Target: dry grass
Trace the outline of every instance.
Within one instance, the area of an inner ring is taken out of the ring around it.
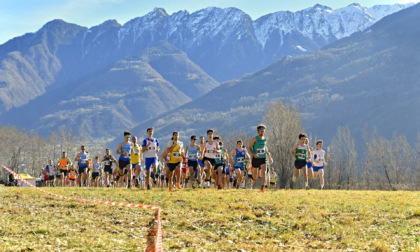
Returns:
[[[161,206],[163,210],[162,219],[164,249],[169,251],[178,250],[231,250],[257,251],[292,250],[359,250],[380,251],[403,250],[420,250],[420,193],[414,192],[289,190],[267,191],[263,194],[256,190],[230,190],[218,191],[211,189],[172,191],[156,189],[150,191],[121,189],[96,189],[76,188],[68,189],[54,188],[49,190],[64,195]],[[30,189],[18,188],[8,189],[0,191],[1,200],[0,209],[2,215],[0,223],[0,250],[58,250],[92,250],[99,251],[122,250],[144,250],[148,228],[154,217],[154,211],[57,200]]]

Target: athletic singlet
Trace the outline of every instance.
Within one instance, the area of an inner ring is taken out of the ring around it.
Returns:
[[[99,173],[100,168],[100,164],[98,163],[94,163],[92,173]]]
[[[193,161],[197,161],[198,155],[198,149],[196,144],[194,147],[191,147],[191,145],[189,146],[188,155],[188,160]]]
[[[112,161],[111,156],[105,156],[104,159],[104,168],[110,169],[112,166]]]
[[[124,141],[123,143],[123,147],[120,150],[121,153],[124,153],[125,152],[129,154],[125,155],[121,154],[119,158],[119,160],[126,161],[130,161],[131,151],[131,143],[130,141],[127,145]]]
[[[272,173],[270,173],[270,183],[275,183],[276,181],[277,174],[274,172]]]
[[[178,141],[176,144],[176,145],[169,154],[169,163],[176,164],[174,163],[178,163],[182,161],[181,152],[182,144],[183,146],[182,142]],[[172,143],[173,144],[174,144],[173,140]]]
[[[314,166],[317,167],[323,167],[324,165],[324,161],[325,151],[323,150],[319,150],[317,149],[313,151],[314,153]]]
[[[258,155],[258,158],[266,158],[266,143],[267,139],[265,137],[261,138],[258,136],[256,136],[256,140],[254,143],[252,150],[254,153]]]
[[[242,151],[239,151],[236,147],[236,151],[235,164],[234,166],[240,168],[244,168],[245,156],[245,149],[242,149]]]
[[[142,148],[147,146],[148,142],[151,142],[151,144],[146,150],[144,153],[144,157],[147,158],[158,158],[156,150],[159,145],[159,144],[158,140],[154,138],[152,139],[147,138],[143,140]]]
[[[48,174],[49,176],[53,176],[54,174],[55,165],[47,165],[46,169],[48,170]]]
[[[299,155],[295,156],[296,160],[305,161],[306,161],[307,157],[307,148],[305,144],[305,146],[301,146],[299,143],[298,148],[295,152],[296,153]]]
[[[70,174],[69,178],[72,179],[76,179],[76,170],[75,171],[74,169],[69,171],[70,173]]]
[[[80,159],[78,163],[79,167],[79,168],[83,168],[87,167],[88,155],[86,154],[80,153]]]
[[[68,168],[68,160],[69,159],[65,158],[66,159],[60,158],[60,162],[59,160],[60,165],[60,169],[63,170],[67,170]]]
[[[206,151],[204,156],[208,158],[214,159],[216,158],[215,156],[216,152],[214,150],[216,147],[216,143],[214,140],[212,146],[211,144],[210,146],[208,142],[207,141],[205,147]]]
[[[137,145],[132,147],[133,151],[133,153],[138,153],[138,155],[135,155],[131,156],[131,160],[132,164],[135,164],[140,163],[140,147],[141,146]]]
[[[215,163],[217,164],[221,164],[222,162],[222,152],[216,152],[215,155]],[[222,150],[222,147],[219,147],[220,150]]]

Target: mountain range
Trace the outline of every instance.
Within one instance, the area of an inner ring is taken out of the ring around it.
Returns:
[[[209,127],[214,127],[224,134],[241,131],[254,134],[256,125],[261,122],[266,108],[272,101],[283,100],[286,104],[297,105],[303,117],[306,130],[315,136],[323,138],[328,144],[334,135],[338,126],[349,126],[360,147],[363,143],[363,130],[365,126],[378,127],[380,134],[390,138],[394,132],[408,136],[416,136],[420,122],[420,112],[416,109],[420,104],[420,82],[420,27],[416,24],[420,17],[420,4],[386,17],[366,30],[351,35],[310,54],[294,57],[286,57],[263,69],[240,79],[224,83],[201,97],[153,119],[140,123],[132,132],[141,132],[150,125],[154,126],[161,137],[169,139],[172,131],[177,130],[184,133],[184,139],[193,134],[203,135]]]
[[[223,9],[211,7],[192,13],[181,11],[170,15],[158,7],[145,16],[133,19],[121,26],[114,20],[109,20],[97,26],[88,28],[58,20],[53,20],[34,33],[29,33],[11,40],[0,46],[0,123],[13,124],[45,134],[61,127],[71,127],[78,133],[98,137],[103,136],[107,138],[124,129],[135,127],[152,118],[164,118],[166,111],[181,111],[179,106],[193,106],[182,114],[182,118],[196,115],[219,119],[224,117],[213,113],[213,108],[222,106],[230,111],[237,111],[227,125],[219,125],[230,129],[242,124],[245,128],[259,120],[260,113],[250,119],[246,119],[250,111],[261,111],[268,100],[281,97],[293,100],[292,94],[274,92],[269,88],[264,90],[265,83],[251,82],[249,78],[257,76],[263,68],[279,59],[283,62],[301,58],[343,38],[368,28],[385,16],[412,5],[377,6],[366,8],[357,3],[337,10],[319,4],[298,12],[277,12],[252,20],[247,14],[236,8]],[[265,92],[247,93],[247,87],[230,85],[249,81],[249,89],[258,88]],[[262,71],[266,79],[274,78],[277,72]],[[219,104],[210,107],[212,99],[206,100],[214,93]],[[220,82],[247,75],[240,80],[230,81],[218,88]],[[207,110],[200,110],[203,105]]]

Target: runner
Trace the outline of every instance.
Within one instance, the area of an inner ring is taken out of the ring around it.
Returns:
[[[129,131],[125,131],[124,134],[124,142],[121,142],[118,147],[116,151],[116,154],[120,155],[118,162],[119,162],[119,173],[120,179],[119,183],[124,182],[124,177],[128,180],[128,184],[127,188],[131,189],[131,152],[132,144],[130,141],[131,134]],[[128,179],[127,177],[128,174]]]
[[[69,174],[70,186],[74,187],[75,185],[75,183],[77,175],[76,168],[75,170],[74,165],[71,165],[69,170]]]
[[[160,162],[159,166],[161,171],[160,172],[160,182],[159,186],[162,190],[163,189],[165,184],[166,184],[165,176],[166,170],[166,166],[162,163],[164,162]]]
[[[95,157],[95,160],[92,166],[92,186],[97,187],[98,187],[98,181],[100,173],[101,168],[101,164],[98,157]]]
[[[82,186],[82,182],[86,186],[85,182],[86,184],[88,177],[88,160],[89,156],[84,146],[81,146],[81,152],[77,154],[76,159],[75,157],[75,162],[78,162],[79,170],[79,175],[77,180],[80,188]]]
[[[168,142],[167,147],[164,151],[162,155],[162,159],[165,159],[166,154],[169,154],[169,159],[168,166],[169,170],[167,174],[167,176],[169,180],[169,190],[172,190],[174,171],[178,171],[179,174],[180,172],[180,167],[182,159],[182,156],[184,156],[183,143],[178,140],[179,134],[180,133],[175,131],[172,136],[172,140]],[[178,189],[180,189],[180,185],[179,176],[176,176],[176,185]]]
[[[182,171],[180,175],[181,175],[180,182],[182,188],[187,188],[187,183],[186,183],[188,179],[187,180],[188,168],[187,159],[184,155],[182,158],[181,171]]]
[[[206,143],[205,144],[205,148],[202,149],[203,162],[207,169],[206,174],[206,183],[207,187],[210,187],[210,176],[215,165],[215,156],[217,151],[221,152],[220,151],[218,143],[215,141],[213,141],[213,130],[209,129],[207,132],[208,139]]]
[[[63,186],[66,186],[66,182],[68,173],[68,166],[73,164],[67,156],[67,154],[64,150],[62,153],[62,156],[57,163],[57,169],[60,169],[60,172],[57,174],[60,174],[60,177],[56,178],[59,179],[59,184]]]
[[[191,187],[195,189],[194,181],[197,181],[197,184],[200,184],[200,181],[193,177],[198,171],[198,161],[199,153],[201,153],[201,149],[199,145],[196,144],[197,140],[197,138],[194,134],[192,137],[191,135],[191,140],[190,144],[186,148],[185,155],[187,156],[188,160],[188,166],[190,174]]]
[[[308,136],[305,140],[305,143],[309,149],[312,155],[307,155],[307,174],[308,178],[312,178],[313,177],[312,162],[313,149],[314,148],[310,147],[310,142]]]
[[[215,187],[219,188],[217,189],[221,189],[223,188],[224,180],[224,173],[225,173],[223,165],[222,147],[223,143],[220,141],[220,137],[218,136],[216,136],[212,139],[219,145],[218,150],[216,150],[215,157],[215,164],[213,173],[213,177],[215,181]]]
[[[55,170],[56,166],[54,165],[52,160],[49,160],[48,164],[45,169],[45,173],[46,177],[45,176],[44,179],[46,182],[46,186],[53,187],[54,185],[54,180]],[[45,179],[46,178],[46,181]]]
[[[269,179],[270,183],[270,188],[273,189],[276,187],[277,175],[276,171],[275,173],[274,170],[274,169],[271,165],[270,170],[270,175],[269,173],[270,177]]]
[[[203,157],[202,153],[205,148],[205,144],[204,136],[200,136],[199,141],[200,151],[198,154],[198,160],[197,174],[196,174],[198,182],[198,186],[200,189],[202,182],[203,184],[203,178],[205,181],[205,173],[207,169],[203,162]]]
[[[300,135],[299,133],[299,139],[300,143],[294,147],[291,153],[295,158],[295,173],[293,176],[292,181],[295,182],[297,177],[299,177],[301,168],[303,174],[305,187],[307,191],[309,189],[306,163],[307,157],[311,155],[310,151],[308,147],[305,143],[307,136],[305,133],[301,133]]]
[[[243,147],[243,141],[238,139],[237,143],[237,147],[233,150],[231,151],[230,156],[229,154],[232,164],[234,164],[234,168],[236,172],[236,178],[237,180],[236,187],[238,190],[240,185],[241,185],[245,178],[244,179],[245,173],[245,163],[246,159],[250,159],[249,155]]]
[[[263,136],[266,128],[266,126],[261,124],[256,127],[258,128],[257,129],[258,135],[251,140],[251,143],[249,149],[250,152],[253,157],[252,162],[252,168],[253,181],[255,182],[258,176],[259,169],[261,172],[261,192],[264,192],[264,188],[266,176],[266,154],[268,150],[267,149],[267,138]]]
[[[141,170],[141,162],[142,148],[139,147],[141,146],[137,144],[137,138],[138,137],[134,136],[132,138],[132,146],[131,155],[132,153],[131,160],[133,173],[132,177],[133,181],[133,186],[135,186],[138,188],[140,187],[138,178]]]
[[[324,189],[324,166],[327,166],[327,162],[325,160],[325,152],[322,148],[323,146],[323,142],[322,140],[318,140],[316,144],[317,148],[317,149],[313,151],[313,158],[314,162],[313,169],[313,177],[312,177],[315,181],[317,178],[318,173],[320,178],[320,183],[321,189]]]
[[[117,160],[110,154],[110,149],[106,149],[106,155],[103,157],[102,162],[104,165],[105,183],[105,187],[110,187],[113,177],[113,173],[112,164],[113,163],[117,164]]]
[[[158,139],[153,138],[154,129],[152,128],[148,128],[147,131],[148,138],[144,139],[142,145],[142,152],[144,153],[145,159],[146,181],[147,189],[150,190],[150,180],[149,182],[151,172],[150,171],[151,166],[152,168],[153,174],[156,174],[158,158],[158,153],[160,149],[159,147],[159,143]],[[156,183],[156,179],[154,175],[153,179],[154,183]]]

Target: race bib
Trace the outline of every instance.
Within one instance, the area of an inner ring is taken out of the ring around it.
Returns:
[[[181,153],[179,152],[174,152],[173,155],[175,157],[180,157],[181,155]]]
[[[238,158],[237,159],[238,164],[239,163],[243,163],[244,161],[244,157],[240,157]]]
[[[157,149],[153,146],[149,146],[147,150],[150,151],[154,151]]]
[[[88,159],[81,159],[80,162],[82,164],[86,164],[87,160]]]
[[[106,166],[110,165],[110,161],[105,161],[105,163],[104,161],[105,165],[108,165]]]
[[[189,159],[197,159],[197,155],[193,154],[189,154]]]
[[[134,154],[138,154],[139,152],[139,150],[137,149],[133,149]]]
[[[305,159],[306,157],[306,155],[301,153],[299,153],[298,156],[299,159]]]
[[[218,153],[216,154],[215,155],[216,160],[217,159],[221,159],[221,155],[222,154]]]
[[[129,153],[128,155],[124,155],[124,158],[130,158],[130,157]]]
[[[207,150],[207,153],[211,154],[214,153],[214,150]]]
[[[257,149],[257,154],[261,155],[265,153],[265,149]]]
[[[67,169],[67,165],[62,165],[61,168],[64,169],[62,170]]]

